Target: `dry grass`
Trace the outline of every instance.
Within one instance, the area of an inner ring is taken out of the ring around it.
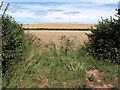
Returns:
[[[22,27],[27,28],[54,28],[58,29],[56,28],[61,29],[61,28],[64,29],[86,29],[91,28],[92,25],[94,28],[94,24],[32,24],[30,25],[25,25]]]
[[[90,33],[90,31],[57,31],[59,30],[55,31],[50,30],[50,31],[47,30],[43,31],[45,30],[41,31],[39,30],[40,31],[34,30],[26,30],[25,32],[26,34],[30,34],[33,35],[33,36],[38,38],[41,39],[42,42],[47,43],[53,42],[58,45],[60,44],[59,39],[63,37],[65,37],[71,41],[74,41],[74,44],[78,46],[82,44],[88,40],[87,35],[84,33]]]

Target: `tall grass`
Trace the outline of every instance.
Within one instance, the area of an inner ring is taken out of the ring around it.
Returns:
[[[113,84],[116,84],[115,79],[117,76],[117,65],[115,65],[111,63],[98,60],[97,61],[90,56],[87,56],[87,55],[83,47],[77,48],[79,47],[75,47],[74,43],[65,36],[61,38],[60,37],[60,42],[62,42],[60,46],[56,46],[55,44],[51,42],[50,44],[45,44],[40,41],[40,38],[39,40],[30,36],[26,36],[26,47],[24,50],[23,56],[23,60],[21,61],[19,61],[13,65],[9,69],[8,74],[7,72],[3,78],[3,87],[10,88],[33,88],[50,87],[55,88],[64,87],[68,87],[70,88],[75,87],[79,88],[78,87],[82,88],[89,87],[86,80],[89,76],[86,73],[86,71],[93,69],[97,69],[101,71],[103,74],[102,73],[102,78],[106,78],[113,80]]]

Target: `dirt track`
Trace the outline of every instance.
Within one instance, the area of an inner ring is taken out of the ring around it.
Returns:
[[[49,31],[45,30],[46,31],[42,31],[38,30],[40,31],[36,30],[26,30],[25,33],[30,34],[31,34],[36,37],[40,39],[41,39],[42,42],[47,43],[54,42],[55,44],[59,44],[60,42],[59,41],[61,37],[62,39],[62,37],[71,40],[69,41],[74,41],[75,44],[78,45],[82,44],[88,40],[87,35],[84,33],[90,33],[90,31],[51,31],[53,30]]]

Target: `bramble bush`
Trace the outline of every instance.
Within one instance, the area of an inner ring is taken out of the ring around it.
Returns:
[[[117,14],[118,18],[117,20],[111,17],[110,19],[103,19],[96,24],[96,29],[90,28],[92,29],[90,29],[92,33],[90,34],[88,34],[89,42],[87,45],[87,49],[89,54],[91,54],[95,57],[101,59],[107,60],[111,60],[113,62],[118,62],[120,54],[120,24],[119,13],[118,16]]]
[[[15,59],[16,61],[21,60],[22,56],[22,50],[24,45],[23,41],[24,43],[24,33],[21,25],[18,24],[11,16],[5,15],[3,16],[2,17],[2,60],[3,58],[2,65],[3,73],[5,73],[8,68],[12,63],[14,61],[15,63]]]

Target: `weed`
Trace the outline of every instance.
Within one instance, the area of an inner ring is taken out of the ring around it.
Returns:
[[[44,87],[48,88],[55,87],[62,87],[66,86],[66,87],[85,88],[90,86],[85,82],[87,77],[86,70],[95,69],[96,69],[100,70],[102,74],[101,75],[102,78],[107,77],[108,77],[109,80],[110,78],[114,81],[115,81],[114,78],[117,77],[117,71],[116,73],[117,66],[112,64],[111,63],[99,60],[96,60],[92,57],[88,55],[86,55],[86,53],[84,50],[84,48],[71,48],[74,47],[74,44],[67,44],[69,43],[65,41],[62,43],[64,44],[59,47],[52,43],[46,45],[43,43],[36,45],[35,41],[34,41],[31,43],[31,40],[34,40],[34,39],[27,37],[28,38],[26,42],[27,48],[23,51],[25,51],[23,60],[18,62],[19,63],[12,65],[8,72],[9,74],[8,76],[7,72],[3,78],[3,87],[26,87],[24,88],[31,87],[37,87],[41,86],[41,82],[45,79],[48,78],[49,81],[48,81]],[[78,83],[79,78],[83,78]],[[65,51],[67,48],[67,54]],[[84,82],[86,83],[82,83],[80,82]],[[30,43],[32,44],[28,44],[28,43]],[[13,81],[12,82],[12,83],[9,82]],[[109,69],[109,73],[108,71]]]

